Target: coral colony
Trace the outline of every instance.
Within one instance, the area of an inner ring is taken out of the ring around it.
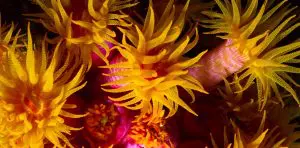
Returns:
[[[26,21],[26,28],[16,22],[9,22],[2,18],[0,25],[0,146],[4,148],[40,148],[44,147],[107,148],[162,148],[211,147],[244,148],[299,147],[300,91],[300,49],[300,39],[296,31],[300,25],[298,7],[285,0],[218,0],[212,1],[190,0],[53,0],[31,0],[31,4],[40,10],[22,14]],[[40,26],[40,31],[32,26]],[[7,15],[1,12],[2,17]]]

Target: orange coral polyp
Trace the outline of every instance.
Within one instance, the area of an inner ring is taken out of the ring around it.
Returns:
[[[195,115],[197,115],[179,96],[177,86],[183,87],[191,96],[194,101],[195,97],[192,90],[195,90],[203,93],[207,93],[199,82],[188,74],[188,68],[196,65],[195,63],[199,60],[206,51],[199,54],[195,57],[190,59],[185,58],[182,56],[197,44],[198,40],[198,33],[197,28],[194,28],[181,39],[178,38],[184,26],[185,15],[189,2],[188,0],[183,9],[178,16],[177,20],[174,19],[175,15],[175,7],[173,7],[173,1],[169,2],[163,14],[156,24],[154,11],[152,7],[152,1],[150,1],[146,18],[144,25],[137,24],[127,29],[119,28],[122,33],[123,31],[122,46],[116,46],[113,48],[117,49],[125,60],[105,66],[100,66],[103,68],[108,68],[113,70],[105,76],[116,77],[120,76],[121,78],[111,82],[101,85],[104,86],[110,86],[127,84],[125,86],[113,89],[107,88],[103,88],[105,91],[114,93],[129,92],[125,95],[118,98],[109,98],[114,101],[115,101],[117,105],[125,107],[132,110],[141,110],[141,117],[146,114],[151,114],[150,122],[156,122],[156,119],[163,117],[172,117],[176,112],[179,105]],[[169,110],[168,115],[164,108],[165,107]],[[113,69],[124,69],[120,72]],[[194,36],[194,40],[189,40]],[[127,43],[128,38],[131,43]]]
[[[210,11],[206,11],[203,13],[213,19],[203,21],[204,25],[203,26],[214,30],[207,34],[226,34],[224,35],[220,35],[221,38],[234,41],[228,48],[236,49],[241,56],[246,57],[247,60],[243,62],[244,64],[242,68],[235,73],[238,73],[240,78],[235,81],[235,84],[244,79],[247,79],[242,89],[236,93],[240,93],[248,88],[256,81],[258,96],[259,110],[263,110],[263,109],[269,98],[275,95],[284,107],[284,102],[281,95],[280,96],[278,85],[290,93],[298,104],[300,104],[299,98],[294,90],[287,81],[297,86],[299,85],[286,73],[299,73],[299,68],[290,66],[288,61],[295,61],[300,54],[297,50],[300,44],[300,41],[295,41],[289,44],[279,47],[273,47],[293,31],[300,26],[300,23],[291,21],[295,19],[296,15],[289,16],[296,7],[290,7],[290,5],[282,6],[288,1],[285,0],[277,4],[272,8],[271,7],[273,3],[265,0],[258,11],[258,0],[248,1],[245,8],[242,7],[239,0],[232,0],[231,3],[227,1],[215,0],[221,11],[221,13]]]
[[[262,115],[260,124],[255,133],[248,133],[239,127],[231,120],[231,123],[233,127],[234,132],[233,139],[234,137],[233,142],[229,143],[228,137],[226,131],[226,127],[224,130],[224,147],[231,148],[239,147],[240,148],[253,148],[253,147],[257,148],[261,148],[278,147],[284,146],[283,143],[284,142],[286,138],[280,138],[278,137],[279,133],[275,130],[279,127],[276,127],[271,130],[265,128],[265,124],[267,116],[266,115],[266,111],[264,111]],[[212,134],[210,134],[213,147],[214,148],[218,148],[218,146],[215,141]]]
[[[1,113],[0,118],[1,123],[0,128],[0,142],[4,147],[42,147],[46,139],[52,143],[55,147],[65,147],[62,145],[66,145],[69,147],[73,147],[66,136],[63,134],[68,134],[72,131],[80,130],[82,128],[75,128],[65,125],[63,117],[80,118],[86,115],[78,115],[70,113],[64,110],[66,108],[73,108],[77,106],[66,104],[65,103],[68,97],[75,92],[85,86],[86,83],[82,83],[83,75],[85,73],[86,67],[77,61],[72,65],[79,70],[66,69],[72,60],[69,59],[65,60],[60,59],[59,54],[61,51],[60,41],[55,49],[52,57],[47,57],[45,41],[44,39],[41,52],[37,51],[32,41],[30,29],[30,25],[28,25],[28,29],[27,36],[28,42],[24,43],[27,50],[25,54],[21,54],[17,46],[17,41],[19,37],[19,34],[16,35],[11,45],[7,46],[8,57],[5,62],[11,62],[11,64],[6,64],[0,68],[1,73],[0,80],[0,86],[1,104],[0,109]],[[61,76],[59,75],[63,72],[65,75]],[[71,74],[75,77],[70,78]],[[40,63],[36,61],[40,59]]]
[[[42,24],[46,29],[59,35],[53,38],[46,38],[49,43],[57,44],[60,39],[64,39],[64,43],[68,49],[68,50],[72,50],[72,54],[80,55],[85,65],[89,65],[88,68],[90,68],[92,61],[90,54],[93,52],[94,53],[105,62],[108,63],[107,58],[110,52],[110,48],[108,43],[119,44],[115,39],[116,35],[114,31],[107,27],[112,26],[130,26],[131,24],[126,23],[125,18],[129,16],[117,12],[125,8],[131,7],[137,4],[135,1],[133,4],[132,0],[127,1],[113,0],[100,0],[102,1],[88,0],[87,3],[87,8],[81,13],[76,12],[77,15],[80,14],[79,20],[72,20],[73,12],[67,12],[64,7],[61,0],[53,0],[49,3],[45,4],[40,0],[36,0],[36,3],[44,10],[45,14],[25,14],[25,16],[29,16],[31,21],[37,22]],[[107,51],[104,55],[100,52],[98,46],[100,46]],[[72,27],[74,23],[77,27]]]
[[[88,132],[96,139],[98,140],[107,141],[109,137],[113,135],[114,130],[117,125],[119,116],[120,116],[115,107],[113,106],[115,105],[95,104],[93,107],[88,109],[88,114],[85,118],[85,127]]]
[[[92,0],[88,0],[88,7],[86,11],[83,16],[82,20],[73,21],[73,23],[85,29],[87,33],[79,38],[73,38],[67,39],[71,42],[75,43],[79,43],[90,44],[95,43],[99,45],[107,51],[106,58],[109,54],[109,48],[106,42],[109,42],[115,44],[120,44],[113,39],[116,37],[116,33],[108,27],[111,26],[121,26],[126,27],[132,25],[125,22],[125,18],[129,16],[124,14],[120,14],[117,12],[125,8],[132,7],[138,3],[132,3],[132,0],[127,1],[113,0],[104,0],[98,1]]]
[[[135,143],[136,144],[146,147],[153,148],[159,147],[168,148],[172,148],[175,146],[174,145],[170,139],[170,135],[165,131],[165,121],[162,119],[161,119],[156,123],[148,123],[146,122],[149,115],[145,115],[143,118],[144,121],[138,122],[133,122],[131,127],[127,136],[132,139]]]

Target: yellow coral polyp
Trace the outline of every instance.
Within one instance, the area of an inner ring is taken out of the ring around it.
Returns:
[[[227,128],[224,129],[224,147],[231,148],[263,148],[278,147],[283,146],[283,142],[287,139],[285,138],[278,139],[279,133],[275,130],[279,129],[276,127],[271,130],[265,128],[266,115],[266,111],[264,111],[262,117],[261,122],[255,134],[254,134],[247,133],[241,129],[231,120],[234,132],[234,137],[232,142],[229,141],[226,131]],[[210,134],[213,147],[214,148],[218,148],[218,146],[215,141],[212,134]]]
[[[67,14],[61,2],[61,0],[51,0],[51,4],[44,4],[46,3],[39,1],[41,0],[36,0],[36,3],[42,8],[45,13],[33,14],[25,14],[25,16],[29,16],[31,17],[29,20],[43,24],[44,27],[48,30],[59,35],[53,39],[47,38],[47,41],[54,44],[56,43],[63,38],[64,39],[72,38],[72,27],[71,29],[72,14]],[[71,43],[68,42],[69,47]]]
[[[91,64],[91,52],[95,53],[102,59],[107,63],[108,63],[107,59],[106,59],[110,52],[108,43],[118,44],[119,43],[113,39],[117,36],[114,31],[108,28],[108,26],[129,26],[129,24],[123,19],[129,16],[123,14],[119,14],[118,11],[128,7],[131,7],[137,4],[131,0],[126,1],[114,0],[99,0],[101,1],[88,0],[88,7],[83,13],[79,20],[72,20],[73,12],[69,13],[66,12],[62,3],[62,2],[68,5],[68,1],[55,0],[51,0],[51,3],[44,4],[41,0],[36,0],[36,3],[42,8],[45,13],[35,14],[25,14],[25,16],[30,16],[30,20],[35,22],[42,23],[45,28],[54,33],[58,33],[58,36],[54,38],[47,38],[47,41],[51,43],[56,44],[59,40],[64,39],[66,45],[68,49],[73,51],[72,53],[81,55],[84,63],[90,68]],[[80,32],[83,30],[77,30],[79,35],[74,36],[75,32],[74,28],[72,28],[72,23],[77,25],[84,29],[84,32]],[[96,45],[100,46],[106,50],[106,54],[104,55],[101,53]],[[94,6],[96,6],[96,11],[94,7]]]
[[[300,46],[300,41],[296,41],[292,43],[284,46],[271,48],[272,49],[268,49],[266,53],[260,57],[254,58],[247,62],[244,68],[237,73],[242,73],[238,81],[239,81],[248,77],[247,81],[243,89],[244,90],[248,88],[252,83],[255,79],[257,84],[258,92],[258,101],[260,104],[260,110],[264,107],[268,98],[272,97],[272,89],[277,99],[278,98],[282,105],[284,105],[284,103],[278,89],[277,84],[283,88],[290,93],[298,104],[300,104],[300,102],[296,92],[290,85],[288,82],[294,85],[299,87],[300,85],[295,82],[287,73],[295,73],[300,74],[300,69],[289,65],[290,61],[297,60],[296,58],[300,55],[300,51],[296,51]],[[261,44],[264,44],[267,39],[270,44],[275,37],[274,33],[279,32],[283,27],[292,17],[287,20],[272,32],[270,36],[264,40]],[[288,30],[283,32],[276,34],[276,36],[282,36],[290,31]],[[260,48],[266,48],[270,46],[266,45],[264,46],[257,46],[256,48],[259,50],[265,50]],[[299,27],[300,23],[294,25]]]
[[[57,34],[57,36],[53,38],[46,38],[46,41],[52,44],[56,44],[61,40],[63,40],[62,44],[67,47],[66,50],[70,50],[73,52],[69,52],[75,55],[79,55],[81,56],[81,60],[90,68],[92,60],[90,55],[92,51],[96,53],[99,57],[106,61],[105,57],[102,54],[96,46],[84,46],[80,44],[77,42],[72,42],[74,41],[70,40],[74,38],[74,28],[72,28],[72,20],[73,12],[69,13],[66,12],[61,1],[62,0],[51,0],[51,4],[48,0],[47,3],[43,2],[39,0],[34,1],[43,9],[44,13],[32,14],[23,14],[26,16],[30,16],[29,20],[35,22],[40,23],[49,31]],[[90,42],[86,44],[92,44],[92,42]]]
[[[158,147],[173,148],[175,147],[173,142],[171,140],[169,133],[166,132],[165,127],[165,122],[163,119],[159,119],[157,123],[150,123],[146,122],[148,117],[147,116],[149,115],[142,116],[144,121],[138,122],[133,122],[131,127],[129,131],[127,136],[131,138],[135,143],[145,147],[152,148]]]
[[[298,106],[294,104],[290,104],[286,105],[283,109],[279,104],[272,104],[265,107],[269,110],[268,119],[271,123],[275,124],[278,132],[279,133],[275,136],[282,137],[286,137],[285,140],[282,145],[284,146],[291,147],[299,147],[299,143],[297,142],[300,138],[300,131],[297,130],[298,126],[299,128],[299,123],[295,122],[293,122],[299,118],[299,111],[300,111]],[[290,98],[290,95],[286,97]]]
[[[109,50],[109,48],[106,42],[112,43],[115,44],[119,44],[114,39],[116,36],[115,32],[109,28],[107,27],[112,26],[129,26],[131,25],[124,20],[129,16],[124,14],[119,14],[121,13],[117,12],[125,8],[131,7],[137,4],[137,3],[131,1],[133,0],[120,1],[122,0],[102,0],[98,1],[94,0],[88,0],[88,6],[87,11],[84,16],[83,15],[83,20],[79,20],[73,21],[73,23],[87,30],[88,33],[78,38],[67,39],[70,41],[76,43],[83,43],[88,44],[95,43],[99,45],[105,49],[107,50],[106,56],[108,56]]]
[[[114,47],[118,49],[120,53],[124,58],[124,62],[116,63],[106,66],[102,66],[102,68],[111,68],[109,69],[120,68],[124,70],[110,73],[104,75],[115,77],[122,77],[121,79],[104,84],[101,86],[111,86],[116,85],[121,87],[115,89],[103,88],[105,91],[114,93],[129,92],[125,95],[118,98],[110,98],[111,100],[116,101],[117,105],[125,107],[132,110],[141,110],[141,117],[146,114],[151,114],[151,122],[166,115],[165,110],[165,106],[169,111],[167,117],[169,117],[175,114],[179,105],[195,115],[197,115],[179,96],[177,85],[183,88],[192,96],[193,101],[195,97],[192,90],[207,93],[198,81],[188,74],[188,68],[195,65],[195,64],[205,52],[202,52],[192,59],[184,58],[183,55],[196,45],[198,38],[198,33],[196,28],[186,34],[184,38],[178,40],[178,38],[184,26],[185,14],[188,8],[189,0],[185,5],[183,9],[178,16],[177,20],[175,20],[175,8],[173,5],[173,1],[171,0],[168,4],[164,12],[156,24],[155,21],[154,11],[152,7],[152,2],[150,1],[146,18],[144,25],[136,24],[132,27],[128,29],[119,28],[123,33],[122,45]],[[191,37],[195,36],[193,41],[189,42]],[[132,43],[127,43],[127,39],[131,42]]]
[[[292,95],[299,105],[300,102],[295,91],[285,80],[286,80],[297,86],[300,86],[286,73],[299,73],[299,68],[290,66],[288,65],[292,61],[297,61],[296,57],[300,55],[297,49],[299,48],[300,42],[298,41],[279,47],[275,47],[279,42],[293,31],[300,26],[300,23],[293,21],[296,15],[288,16],[296,7],[290,8],[289,4],[281,8],[287,1],[283,1],[271,8],[274,4],[265,0],[258,11],[258,0],[248,1],[245,8],[241,7],[241,4],[239,0],[231,0],[231,4],[225,0],[225,4],[219,0],[215,0],[222,12],[220,13],[210,11],[202,12],[213,19],[209,20],[203,20],[204,26],[205,27],[216,29],[207,33],[214,34],[222,33],[221,38],[233,40],[233,44],[230,46],[237,47],[240,52],[240,54],[248,58],[248,60],[242,69],[239,71],[240,77],[236,82],[248,78],[245,84],[240,92],[246,89],[253,84],[254,79],[257,85],[259,109],[262,110],[267,102],[267,99],[275,95],[281,102],[284,105],[280,92],[277,86],[278,85],[282,87]]]
[[[82,65],[68,52],[66,60],[61,60],[60,54],[62,50],[60,46],[61,40],[57,45],[53,52],[53,56],[51,57],[47,56],[47,51],[44,39],[43,46],[41,51],[35,49],[32,40],[30,29],[30,25],[28,25],[28,42],[24,43],[27,50],[25,54],[20,54],[17,46],[18,32],[10,47],[9,45],[5,47],[8,53],[6,61],[7,64],[3,65],[0,69],[1,74],[0,79],[0,96],[1,94],[0,107],[0,143],[5,147],[43,147],[44,143],[46,139],[52,143],[55,147],[62,147],[64,146],[73,147],[70,143],[68,139],[64,134],[70,134],[71,131],[75,130],[79,130],[82,128],[75,128],[64,124],[64,119],[61,117],[78,118],[85,116],[83,115],[76,115],[63,110],[76,107],[76,106],[65,103],[70,95],[83,87],[87,83],[82,83],[83,76],[86,70],[86,67]],[[74,68],[69,68],[69,65],[73,59],[75,62],[74,67],[79,69],[75,71]],[[15,57],[19,54],[19,58]]]
[[[231,3],[227,1],[223,2],[220,0],[215,0],[221,11],[221,13],[212,11],[204,11],[203,14],[208,16],[211,19],[202,20],[203,26],[214,30],[206,33],[211,34],[218,34],[217,36],[224,39],[229,39],[233,40],[233,46],[238,48],[241,54],[249,58],[255,57],[259,55],[262,51],[256,51],[257,44],[265,37],[267,36],[269,30],[274,30],[282,21],[282,20],[296,8],[296,6],[291,8],[289,4],[280,9],[281,6],[285,4],[287,0],[282,1],[272,8],[268,10],[266,10],[274,4],[265,0],[259,10],[258,0],[248,0],[246,7],[242,7],[240,0],[231,0]],[[292,24],[289,23],[288,27],[295,28],[288,30],[292,31],[296,28],[289,26]],[[282,39],[280,38],[274,40],[280,41]],[[278,43],[274,41],[273,45]]]

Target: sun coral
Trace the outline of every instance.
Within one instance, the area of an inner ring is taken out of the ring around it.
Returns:
[[[246,108],[250,106],[254,106],[256,105],[253,99],[248,99],[246,101],[246,97],[242,97],[244,96],[243,92],[239,93],[236,93],[234,92],[241,91],[243,87],[242,86],[239,82],[231,84],[229,82],[227,79],[224,79],[224,85],[225,88],[220,87],[218,88],[217,89],[220,95],[224,100],[226,104],[229,108],[229,112],[230,111],[238,112],[242,110],[246,107]],[[237,74],[234,75],[234,80],[237,80],[238,78]],[[247,96],[247,99],[248,97],[250,98],[252,96]],[[248,110],[250,109],[245,109]],[[247,117],[249,117],[248,115]]]
[[[149,115],[146,115],[142,118],[146,120],[145,121],[137,122],[133,122],[131,127],[127,136],[127,141],[128,141],[127,145],[133,147],[133,145],[137,145],[142,147],[153,148],[174,148],[175,146],[173,142],[172,143],[171,138],[169,134],[165,129],[165,121],[162,119],[158,120],[160,121],[156,123],[150,123],[146,122]]]
[[[247,1],[247,4],[244,9],[241,5],[240,0],[232,0],[230,4],[227,0],[225,4],[219,0],[216,0],[217,5],[218,5],[222,12],[222,13],[211,11],[206,11],[202,12],[210,18],[206,20],[202,20],[203,24],[202,26],[213,29],[214,30],[206,33],[211,34],[218,34],[217,36],[224,39],[232,40],[231,45],[226,46],[237,48],[241,55],[245,56],[249,59],[254,58],[260,55],[269,44],[273,47],[275,45],[285,37],[296,28],[298,27],[298,24],[292,25],[295,22],[285,22],[286,26],[284,25],[281,27],[285,26],[286,31],[275,39],[274,40],[274,36],[279,35],[278,30],[270,34],[269,33],[270,30],[274,30],[277,26],[281,24],[284,19],[296,8],[296,6],[291,8],[289,4],[281,9],[278,9],[288,1],[283,1],[279,3],[270,10],[266,11],[267,8],[273,6],[273,3],[265,0],[258,12],[258,0],[251,1]],[[262,39],[265,42],[260,43]]]
[[[271,124],[272,122],[272,126],[275,126],[277,134],[272,134],[278,138],[285,138],[284,143],[283,141],[282,146],[295,147],[299,147],[299,143],[298,141],[300,138],[300,132],[298,129],[299,125],[299,121],[298,120],[300,116],[300,111],[298,106],[292,103],[291,103],[293,99],[292,97],[287,95],[287,99],[285,101],[287,105],[283,108],[278,104],[270,104],[265,108],[268,110],[267,119]]]
[[[284,103],[278,87],[276,86],[278,85],[280,86],[290,93],[298,104],[300,103],[298,96],[295,90],[290,86],[289,82],[299,87],[300,85],[295,82],[287,73],[300,73],[300,69],[289,65],[289,61],[293,60],[300,55],[300,51],[292,51],[300,47],[300,42],[295,42],[288,45],[279,47],[272,49],[260,58],[253,59],[246,63],[244,68],[237,73],[242,73],[237,81],[247,78],[247,81],[245,85],[242,90],[247,89],[251,84],[252,86],[254,79],[256,82],[258,93],[258,101],[260,105],[259,108],[260,109],[264,108],[268,98],[272,97],[272,89],[277,99],[281,102],[282,106],[284,106]],[[284,81],[287,80],[288,82]]]
[[[108,45],[104,41],[112,43],[117,44],[119,44],[112,38],[116,37],[116,35],[114,31],[109,28],[109,26],[128,26],[132,25],[125,21],[125,18],[129,17],[128,15],[124,14],[119,14],[118,11],[130,7],[135,6],[137,3],[130,0],[123,1],[119,0],[102,0],[98,1],[92,0],[88,0],[88,5],[87,12],[84,13],[84,15],[90,15],[88,16],[84,16],[83,20],[74,21],[72,22],[86,29],[88,33],[81,37],[80,38],[70,39],[72,42],[85,43],[95,43],[101,46],[107,50],[108,52]]]
[[[164,12],[156,24],[154,11],[152,7],[152,2],[150,1],[146,18],[143,26],[137,23],[132,27],[128,29],[119,28],[123,34],[122,45],[114,47],[118,50],[125,60],[118,63],[112,63],[107,66],[100,66],[103,68],[110,68],[112,73],[104,74],[109,77],[118,77],[121,79],[101,85],[105,87],[119,85],[119,88],[104,88],[102,89],[108,92],[117,93],[127,92],[126,94],[118,98],[114,98],[110,97],[110,99],[116,102],[116,105],[123,106],[131,110],[141,110],[141,117],[148,113],[152,115],[150,119],[151,122],[155,122],[156,119],[161,117],[169,117],[175,114],[179,105],[195,115],[197,114],[179,97],[178,89],[177,86],[181,86],[192,96],[193,101],[195,97],[192,90],[207,93],[199,82],[188,74],[187,68],[195,66],[195,64],[205,52],[202,52],[192,59],[184,58],[183,55],[196,45],[198,38],[198,34],[197,29],[193,28],[186,34],[184,38],[179,39],[179,35],[180,35],[184,26],[185,15],[189,2],[188,0],[183,9],[178,16],[177,20],[175,20],[175,8],[173,5],[173,1],[171,0],[168,4]],[[170,109],[167,116],[164,107]],[[195,36],[191,43],[189,39]],[[119,71],[114,69],[123,69]],[[127,43],[128,39],[131,43]]]
[[[270,132],[269,130],[264,128],[265,124],[266,116],[266,112],[264,111],[261,121],[261,122],[255,134],[253,135],[242,130],[232,121],[231,121],[234,131],[234,135],[233,142],[230,142],[228,138],[226,128],[224,130],[224,147],[231,148],[231,147],[246,148],[264,148],[279,147],[284,142],[285,138],[279,139],[278,141],[278,136],[273,136],[276,135],[276,128],[273,128]],[[218,148],[218,146],[214,140],[213,135],[211,135],[212,144],[214,148]]]
[[[253,49],[256,45],[258,41],[267,35],[268,30],[272,30],[277,27],[286,16],[295,10],[296,6],[291,8],[288,3],[283,9],[278,9],[288,0],[285,0],[279,3],[271,9],[267,11],[267,7],[268,8],[272,6],[274,1],[269,2],[266,0],[264,0],[259,10],[258,4],[258,0],[254,0],[252,1],[248,0],[246,6],[242,7],[240,0],[231,0],[231,2],[226,0],[225,4],[219,0],[215,0],[218,6],[221,10],[221,13],[213,11],[203,11],[202,13],[210,18],[205,20],[201,20],[202,26],[207,28],[214,29],[206,34],[217,34],[217,37],[224,39],[229,39],[233,40],[232,46],[239,48],[240,53],[248,57],[254,56],[259,54],[258,52],[254,53]],[[279,40],[283,38],[278,38]],[[293,29],[289,30],[292,31]]]
[[[101,59],[106,60],[102,53],[98,51],[100,50],[95,46],[84,46],[77,44],[73,44],[76,42],[70,42],[69,39],[73,38],[76,31],[72,25],[72,20],[73,12],[70,13],[66,11],[61,2],[61,0],[52,0],[51,3],[46,3],[39,1],[41,0],[36,0],[36,3],[42,8],[45,13],[29,14],[24,14],[24,15],[29,17],[29,20],[34,22],[41,23],[47,30],[56,34],[57,35],[53,38],[46,38],[46,41],[52,44],[56,44],[61,40],[63,40],[62,45],[67,47],[66,50],[70,50],[73,52],[69,52],[75,55],[80,55],[82,60],[83,60],[84,64],[88,65],[88,68],[90,68],[92,60],[91,59],[91,55],[90,55],[92,51],[98,55]]]
[[[86,67],[78,62],[67,53],[67,57],[64,62],[59,55],[61,52],[60,45],[61,41],[56,47],[52,57],[47,56],[45,41],[43,43],[42,51],[40,52],[34,48],[30,30],[30,25],[28,25],[28,30],[27,34],[28,38],[28,42],[24,43],[27,50],[25,54],[20,54],[19,58],[16,57],[17,53],[21,51],[16,47],[19,34],[17,33],[11,46],[7,46],[5,47],[8,52],[6,64],[0,68],[1,73],[0,80],[0,86],[1,104],[0,108],[1,112],[1,129],[0,133],[2,146],[7,147],[42,147],[46,140],[50,141],[54,146],[61,147],[65,145],[72,147],[68,139],[64,134],[70,134],[71,131],[75,130],[79,130],[82,128],[74,128],[64,124],[64,119],[61,117],[75,118],[79,118],[86,115],[76,115],[63,110],[69,108],[76,108],[76,105],[69,104],[65,104],[68,97],[75,92],[85,86],[86,83],[82,83],[83,74],[85,73]],[[70,68],[69,65],[72,61],[75,62],[74,68]]]
[[[240,1],[234,0],[229,3],[227,0],[225,4],[218,0],[215,0],[223,13],[218,13],[211,11],[202,12],[213,19],[209,20],[204,20],[203,22],[209,25],[202,25],[205,27],[216,29],[207,33],[216,34],[222,34],[218,36],[228,40],[232,40],[232,44],[227,46],[231,48],[236,48],[240,54],[247,58],[246,62],[238,72],[240,75],[238,81],[248,78],[247,82],[240,92],[248,88],[254,80],[256,80],[258,95],[259,108],[261,111],[264,107],[268,98],[272,97],[274,91],[275,96],[284,104],[280,95],[277,85],[281,86],[291,94],[299,105],[300,103],[296,94],[292,87],[285,81],[285,79],[299,87],[287,73],[299,73],[299,69],[296,67],[289,66],[289,61],[295,61],[295,58],[300,55],[297,49],[299,48],[300,42],[296,41],[287,45],[279,47],[273,47],[300,25],[300,23],[296,23],[291,20],[296,16],[291,16],[284,20],[296,7],[290,8],[290,5],[287,5],[281,9],[278,9],[287,1],[282,1],[266,12],[266,8],[273,6],[272,2],[270,3],[264,2],[259,10],[258,14],[255,16],[258,6],[258,1],[256,0],[247,2],[246,8],[243,8]]]
[[[72,38],[73,31],[71,26],[72,20],[72,14],[68,14],[65,10],[61,2],[61,0],[52,0],[50,4],[44,4],[46,3],[39,1],[41,0],[36,0],[36,3],[42,8],[45,13],[31,14],[25,14],[25,16],[30,16],[29,20],[43,24],[44,27],[48,30],[54,33],[58,34],[58,36],[52,39],[48,38],[47,37],[47,41],[54,44],[58,42],[59,40],[64,39]],[[71,43],[66,43],[70,46]]]
[[[291,103],[292,96],[280,93],[282,96],[288,98],[285,101],[287,105],[283,108],[280,106],[279,101],[274,98],[276,97],[269,98],[268,103],[264,106],[265,111],[261,112],[256,109],[259,103],[253,101],[253,99],[249,99],[249,102],[246,101],[252,95],[245,95],[242,93],[235,94],[234,91],[238,91],[242,89],[242,87],[239,83],[235,83],[231,84],[225,79],[225,91],[219,89],[219,92],[226,102],[229,108],[229,112],[235,112],[229,116],[244,128],[237,128],[237,125],[232,122],[234,129],[235,133],[234,138],[234,142],[233,146],[244,147],[247,140],[249,140],[250,129],[254,127],[256,119],[259,118],[262,120],[259,128],[261,132],[257,132],[256,136],[256,146],[253,145],[255,142],[251,142],[253,147],[270,147],[289,146],[293,146],[297,145],[296,140],[300,138],[299,133],[295,128],[299,126],[295,122],[299,116],[299,109],[297,105]],[[267,132],[266,129],[263,133],[263,128],[272,130]],[[228,141],[227,136],[224,135],[225,139],[227,139],[223,141]],[[237,75],[235,75],[234,80],[238,79]],[[251,93],[251,91],[246,91],[246,93]],[[245,142],[240,142],[238,141],[243,141]]]
[[[87,131],[91,134],[93,138],[97,139],[97,141],[105,141],[107,144],[109,137],[110,139],[112,135],[116,133],[115,132],[117,124],[119,124],[120,115],[119,113],[114,106],[115,105],[111,105],[99,104],[101,105],[95,104],[93,108],[88,108],[88,114],[85,118],[85,127]]]
[[[139,3],[134,2],[131,0],[124,1],[116,0],[102,0],[98,1],[92,0],[88,0],[88,6],[87,10],[83,12],[82,19],[80,20],[74,20],[73,23],[79,26],[86,31],[81,36],[67,39],[68,41],[76,44],[85,44],[85,46],[82,46],[83,50],[91,50],[107,63],[108,63],[107,59],[110,53],[110,44],[118,45],[119,43],[113,38],[116,38],[116,33],[110,27],[121,26],[125,27],[132,25],[124,20],[129,16],[124,13],[120,14],[120,10],[134,6]],[[106,49],[104,53],[99,52],[94,44],[101,47],[101,48]],[[105,54],[103,58],[103,54]]]
[[[300,40],[296,32],[300,25],[297,7],[289,3],[297,0],[222,0],[215,0],[203,4],[204,0],[24,0],[0,1],[0,10],[4,16],[5,25],[0,18],[0,71],[0,147],[8,148],[13,147],[31,148],[50,147],[89,147],[93,148],[104,147],[148,147],[153,148],[174,147],[235,147],[260,148],[283,147],[300,147],[299,121],[300,117],[299,83],[300,63]],[[25,19],[30,20],[33,28],[30,32],[30,23],[26,26]],[[17,29],[28,27],[26,31]],[[206,51],[206,46],[212,49]],[[198,42],[200,37],[202,42]]]
[[[87,11],[79,12],[67,12],[63,6],[60,0],[52,0],[50,4],[47,5],[40,1],[41,0],[36,0],[36,3],[43,9],[45,13],[37,14],[25,14],[25,16],[29,16],[31,21],[42,23],[45,28],[52,32],[57,34],[58,36],[54,38],[47,38],[47,41],[51,43],[56,44],[59,40],[64,39],[63,44],[66,44],[68,50],[72,50],[72,53],[81,55],[84,63],[88,65],[88,68],[90,68],[92,60],[90,55],[92,52],[99,56],[103,60],[108,63],[107,59],[106,59],[110,52],[109,50],[110,48],[108,44],[118,44],[118,42],[114,40],[116,36],[115,32],[108,27],[111,26],[126,26],[131,25],[126,23],[123,19],[129,16],[123,14],[113,13],[122,9],[136,5],[138,3],[132,3],[132,1],[107,0],[99,1],[88,0],[88,5]],[[74,13],[80,16],[75,16],[81,20],[73,20],[72,18]],[[99,52],[98,46],[105,49],[105,53]],[[97,11],[99,7],[99,12],[95,11],[94,5]],[[74,28],[74,24],[79,25]]]

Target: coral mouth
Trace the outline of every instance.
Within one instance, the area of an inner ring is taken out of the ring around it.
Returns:
[[[115,107],[112,105],[99,104],[95,104],[94,107],[88,109],[88,115],[85,119],[85,127],[90,134],[96,139],[102,141],[106,141],[112,136],[115,131],[114,130],[119,122],[118,118],[119,120],[120,115],[117,111]]]
[[[39,109],[39,105],[32,100],[27,97],[24,97],[24,103],[25,109],[29,112],[33,113],[37,113]]]

